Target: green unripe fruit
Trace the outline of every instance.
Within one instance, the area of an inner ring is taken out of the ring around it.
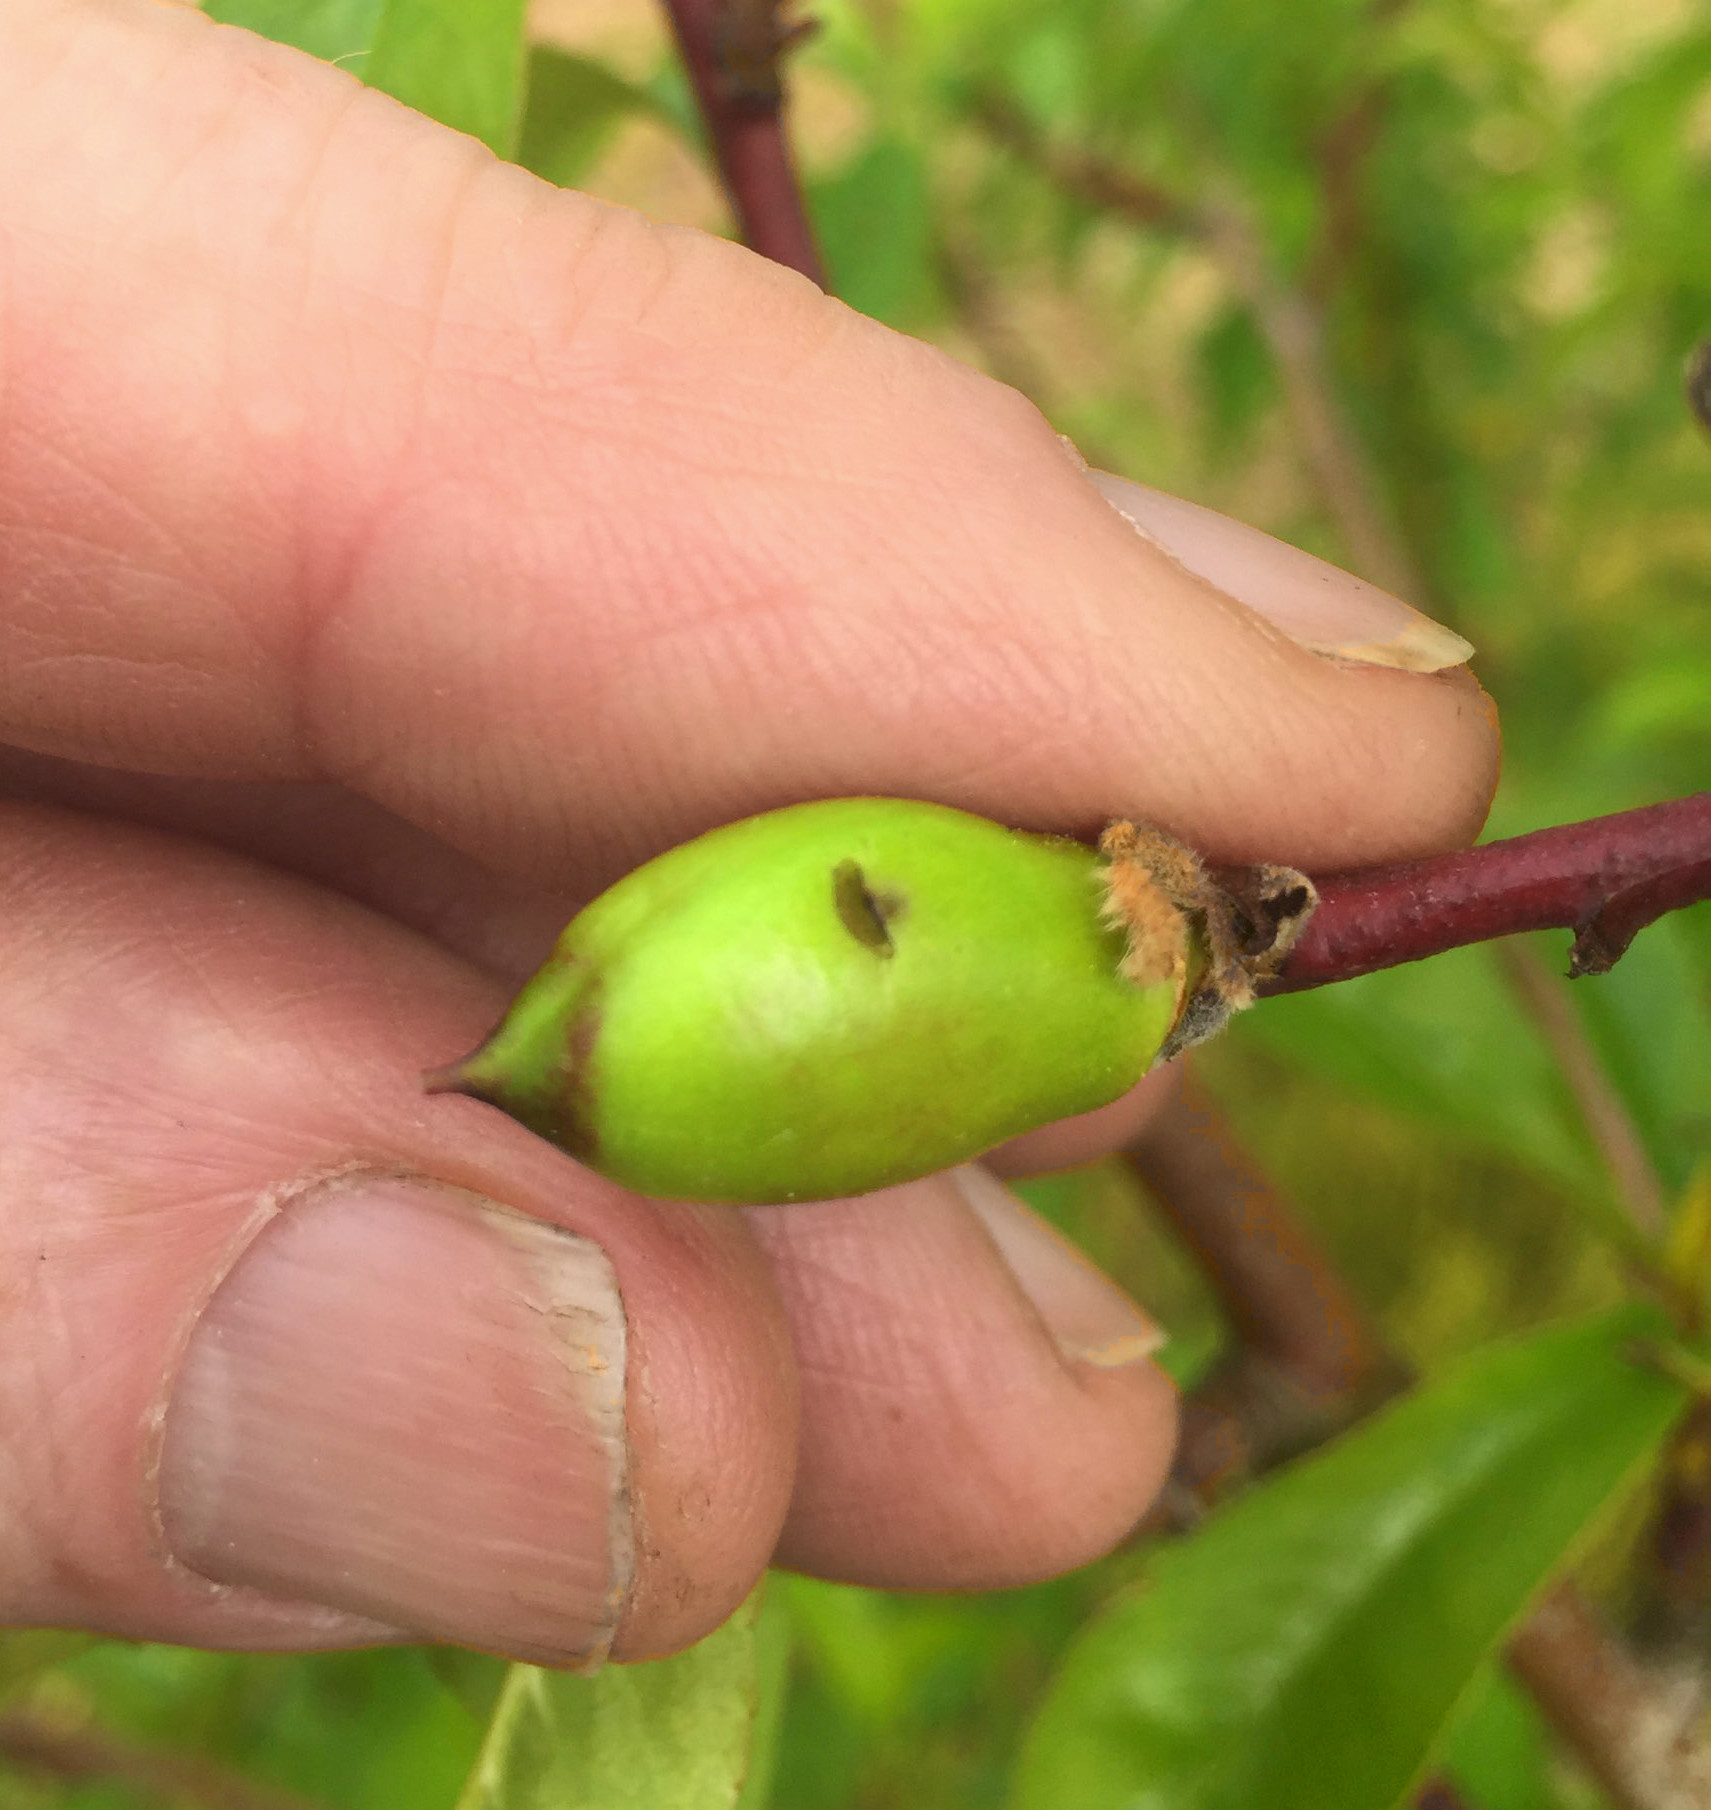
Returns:
[[[1136,985],[1121,976],[1126,935],[1106,921],[1100,855],[1077,842],[1022,834],[944,806],[860,797],[791,807],[729,825],[666,853],[614,885],[577,916],[485,1046],[429,1084],[487,1099],[604,1175],[651,1196],[725,1202],[787,1202],[865,1193],[972,1158],[1008,1137],[1112,1101],[1146,1073],[1182,1005],[1179,979]]]

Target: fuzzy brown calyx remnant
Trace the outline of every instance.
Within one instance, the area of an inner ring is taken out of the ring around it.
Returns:
[[[1175,980],[1181,1002],[1175,1024],[1159,1055],[1165,1061],[1218,1032],[1233,1014],[1253,1004],[1256,984],[1276,974],[1307,923],[1319,897],[1311,879],[1296,869],[1271,864],[1211,872],[1193,850],[1163,831],[1118,820],[1107,827],[1098,844],[1106,861],[1104,915],[1129,937],[1121,972],[1137,986]]]

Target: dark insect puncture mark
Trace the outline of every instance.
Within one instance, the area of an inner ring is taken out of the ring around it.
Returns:
[[[837,863],[832,875],[834,904],[841,922],[855,939],[878,955],[889,957],[896,953],[889,926],[901,911],[901,900],[889,895],[877,894],[869,888],[862,867],[854,859]]]
[[[1689,357],[1685,377],[1685,390],[1689,408],[1702,427],[1711,433],[1711,338],[1701,342]]]

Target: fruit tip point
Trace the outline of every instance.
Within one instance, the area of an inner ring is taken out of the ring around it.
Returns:
[[[476,1097],[480,1096],[468,1073],[468,1058],[425,1070],[421,1078],[423,1093],[430,1095],[455,1094]]]

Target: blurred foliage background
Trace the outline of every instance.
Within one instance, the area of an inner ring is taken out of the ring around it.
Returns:
[[[835,289],[851,304],[1018,384],[1095,462],[1234,514],[1408,594],[1471,637],[1508,729],[1496,835],[1702,788],[1711,760],[1711,445],[1682,404],[1683,361],[1711,327],[1711,17],[1687,0],[1140,0],[823,0],[820,32],[791,66],[791,128]],[[1201,1072],[1272,1175],[1310,1218],[1405,1358],[1427,1374],[1495,1336],[1621,1296],[1614,1179],[1564,1064],[1575,1049],[1629,1116],[1665,1204],[1711,1184],[1711,912],[1702,906],[1648,930],[1612,977],[1575,988],[1555,1028],[1524,1007],[1490,947],[1264,1006],[1203,1057]],[[975,1599],[911,1599],[783,1578],[794,1644],[771,1802],[795,1810],[973,1810],[1002,1804],[1022,1727],[1070,1637],[1142,1560],[1134,1550],[1051,1586]],[[281,1791],[347,1810],[451,1809],[474,1756],[499,1669],[482,1659],[410,1652],[255,1659],[17,1635],[0,1648],[34,1714],[208,1756]],[[540,0],[522,158],[547,175],[668,220],[728,230],[662,16],[643,0]],[[1115,1166],[1033,1184],[1030,1192],[1173,1329],[1178,1367],[1194,1371],[1220,1339],[1205,1292],[1125,1171]],[[1481,1810],[1589,1810],[1605,1800],[1550,1746],[1527,1700],[1495,1673],[1470,1696],[1450,1740],[1448,1770]],[[113,1778],[83,1784],[17,1769],[0,1774],[3,1810],[104,1810],[232,1799]],[[1623,1609],[1632,1515],[1586,1561],[1588,1588]],[[329,56],[363,6],[319,6]]]

